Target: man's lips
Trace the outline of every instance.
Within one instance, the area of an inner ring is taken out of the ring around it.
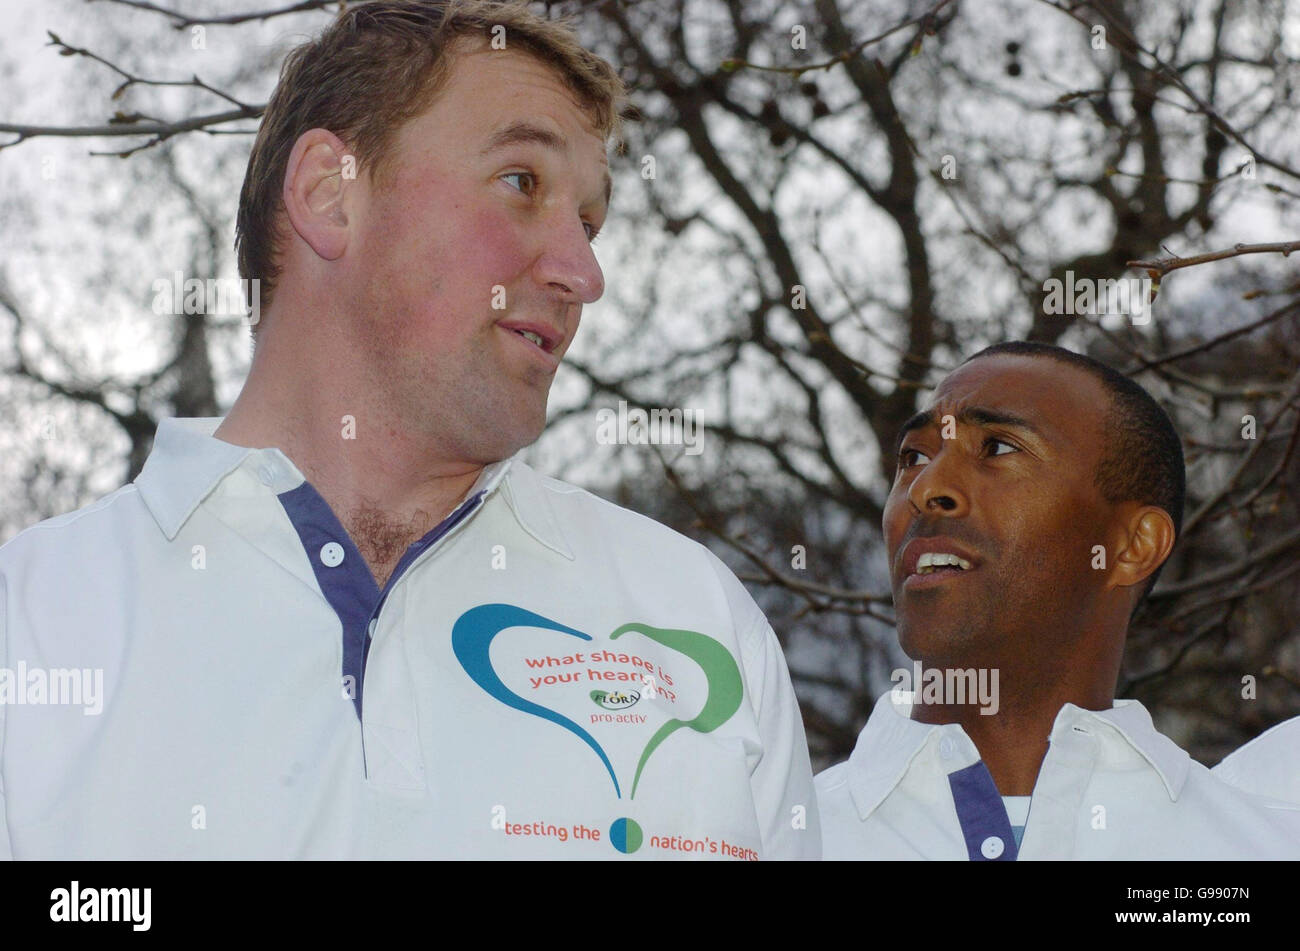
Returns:
[[[905,590],[914,590],[931,587],[952,581],[977,570],[983,560],[969,548],[945,536],[915,537],[901,549],[896,559],[895,579],[902,583]],[[941,565],[921,574],[918,565],[923,555],[953,555],[966,563],[969,567]]]
[[[548,325],[528,322],[502,322],[497,325],[504,332],[517,339],[520,345],[527,348],[538,359],[544,362],[553,369],[558,366],[560,359],[559,349],[564,340],[564,336],[562,332]],[[541,345],[523,334],[532,333],[542,340]]]
[[[564,340],[565,333],[552,325],[535,322],[513,321],[498,322],[499,327],[521,336],[525,333],[531,333],[541,339],[540,349],[552,354]],[[536,346],[536,341],[530,341]]]

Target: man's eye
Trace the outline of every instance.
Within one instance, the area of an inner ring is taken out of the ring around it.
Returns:
[[[995,447],[989,455],[1003,455],[1009,452],[1020,452],[1019,448],[1011,443],[1001,439],[990,437],[985,442],[985,447]],[[1000,451],[996,449],[998,446],[1003,447],[1006,451]]]
[[[584,222],[584,228],[586,232],[588,242],[593,244],[600,232],[599,228],[589,223]]]
[[[502,180],[509,182],[512,179],[519,179],[519,185],[511,185],[521,192],[530,195],[536,190],[536,178],[532,173],[526,172],[512,172],[501,176]]]
[[[914,448],[908,448],[900,451],[898,455],[899,467],[906,468],[927,463],[930,461],[928,456],[924,453]]]

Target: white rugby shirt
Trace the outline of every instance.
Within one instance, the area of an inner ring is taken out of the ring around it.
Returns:
[[[0,854],[20,858],[817,858],[821,844],[805,733],[781,650],[763,614],[733,574],[705,548],[655,522],[509,460],[488,467],[456,512],[408,550],[382,593],[333,513],[283,452],[240,448],[212,437],[219,419],[169,420],[160,425],[152,453],[138,480],[84,509],[33,526],[0,549],[0,668],[8,672],[9,701],[0,706]],[[99,671],[103,696],[88,699]]]
[[[1245,791],[1290,802],[1300,803],[1300,717],[1294,717],[1276,725],[1242,746],[1219,763],[1212,771],[1216,776]]]
[[[1030,860],[1035,859],[1300,859],[1300,807],[1250,795],[1225,784],[1154,728],[1148,712],[1137,700],[1117,700],[1109,711],[1091,711],[1066,703],[1057,715],[1030,802],[1021,844],[1017,846],[1003,801],[974,743],[958,724],[931,725],[909,719],[910,704],[896,704],[889,692],[878,700],[849,760],[818,774],[816,781],[826,859]]]

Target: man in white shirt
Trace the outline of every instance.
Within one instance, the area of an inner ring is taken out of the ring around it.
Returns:
[[[896,688],[878,701],[849,760],[818,775],[825,858],[897,858],[950,860],[1300,858],[1300,808],[1249,795],[1222,782],[1157,730],[1140,702],[1113,699],[1129,620],[1174,545],[1182,514],[1185,477],[1180,443],[1167,416],[1140,386],[1092,359],[1043,344],[1013,343],[988,347],[957,368],[936,388],[931,405],[902,427],[896,476],[883,518],[901,646],[915,669],[896,672]]]
[[[350,6],[320,38],[291,53],[253,149],[238,214],[241,275],[262,280],[256,347],[248,382],[225,420],[165,420],[139,479],[86,509],[34,526],[0,550],[0,664],[9,674],[0,723],[0,853],[18,858],[328,857],[817,858],[821,844],[803,727],[773,630],[735,577],[708,550],[654,522],[533,472],[514,455],[542,432],[549,386],[582,312],[604,289],[590,242],[606,217],[610,186],[605,144],[616,126],[621,87],[612,69],[561,28],[512,5],[383,0]]]
[[[1295,717],[1277,724],[1224,758],[1212,771],[1219,778],[1241,789],[1260,795],[1300,804],[1300,717]]]

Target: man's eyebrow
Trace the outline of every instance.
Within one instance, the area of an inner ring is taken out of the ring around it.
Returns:
[[[956,413],[956,422],[986,427],[993,425],[1009,426],[1024,429],[1041,438],[1043,434],[1040,428],[1029,420],[1013,414],[984,407],[967,407]],[[907,433],[933,425],[936,421],[934,411],[922,411],[909,418],[900,429],[897,444],[900,448]]]
[[[993,425],[1007,426],[1024,429],[1037,436],[1042,437],[1043,433],[1037,425],[1025,418],[1001,411],[982,407],[970,407],[958,412],[957,421],[961,423],[971,423],[985,427]]]
[[[520,144],[535,144],[560,153],[567,153],[567,141],[553,130],[526,120],[518,120],[492,134],[485,147],[481,150],[481,154],[486,155]],[[608,207],[612,194],[612,177],[607,169],[604,174],[603,189],[604,203]]]
[[[898,434],[896,448],[901,448],[902,443],[907,434],[915,430],[924,428],[932,424],[934,418],[932,411],[922,411],[914,415],[905,422],[903,424]]]
[[[567,144],[563,137],[548,128],[526,120],[518,120],[492,134],[487,144],[481,151],[485,155],[517,144],[532,143],[561,152],[566,151]]]

